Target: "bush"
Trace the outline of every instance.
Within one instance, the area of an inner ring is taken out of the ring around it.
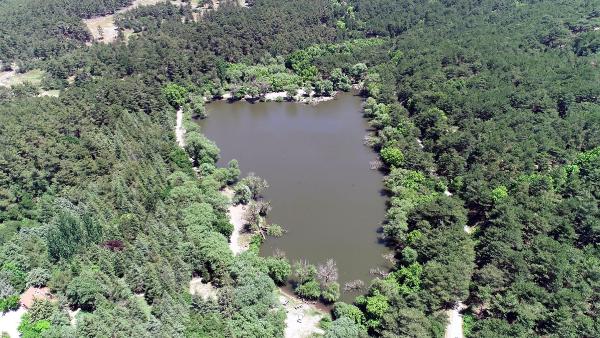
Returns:
[[[393,147],[386,147],[382,149],[380,153],[383,160],[385,164],[391,167],[400,167],[404,160],[404,156],[402,152],[399,148]]]
[[[303,298],[310,299],[318,299],[321,293],[318,281],[312,280],[302,284],[295,289],[296,294],[301,297]]]
[[[333,282],[325,286],[322,292],[322,297],[325,302],[332,303],[338,300],[340,296],[340,287],[339,283],[335,282]]]
[[[28,273],[27,278],[27,286],[29,287],[33,286],[34,287],[39,287],[46,286],[46,284],[50,278],[50,272],[43,268],[34,268]]]
[[[271,224],[267,229],[267,235],[274,237],[281,237],[283,234],[283,229],[280,225],[276,224]]]
[[[32,322],[29,314],[25,314],[20,325],[19,325],[18,329],[21,334],[21,338],[36,338],[41,337],[43,332],[51,328],[51,322],[48,320],[43,320]]]
[[[365,319],[363,312],[355,305],[349,304],[342,302],[337,302],[334,306],[333,313],[334,319],[338,319],[344,317],[352,319],[355,323],[360,325],[364,325]]]
[[[230,237],[234,229],[234,227],[229,221],[224,219],[219,219],[215,224],[215,230],[223,235],[228,238]]]
[[[7,297],[0,299],[0,312],[4,313],[10,311],[18,309],[20,305],[20,299],[18,295],[12,295]]]
[[[176,108],[181,106],[186,102],[188,92],[186,88],[174,83],[170,83],[163,88],[163,93],[171,105]]]
[[[286,259],[282,258],[274,258],[270,257],[266,259],[266,261],[269,271],[269,275],[277,285],[282,285],[286,283],[291,272],[291,267],[289,263]]]

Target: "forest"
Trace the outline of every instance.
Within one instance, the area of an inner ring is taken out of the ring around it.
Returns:
[[[18,308],[18,295],[31,286],[48,286],[57,300],[36,302],[19,326],[22,337],[147,337],[283,337],[285,312],[275,297],[274,289],[291,278],[300,297],[326,299],[331,307],[331,320],[323,321],[324,337],[443,337],[447,310],[464,303],[463,326],[465,337],[600,337],[600,70],[600,6],[590,0],[438,0],[346,0],[253,1],[248,9],[226,4],[195,22],[186,8],[167,3],[140,8],[117,17],[117,27],[136,31],[136,35],[111,44],[93,43],[81,19],[114,12],[132,1],[59,1],[1,0],[0,5],[0,57],[5,71],[13,61],[22,69],[41,69],[45,75],[40,85],[27,83],[0,90],[0,311]],[[227,216],[227,201],[218,190],[244,181],[235,165],[218,169],[219,149],[197,130],[190,130],[188,148],[179,149],[174,136],[175,112],[181,105],[187,115],[202,115],[204,98],[220,97],[230,91],[234,100],[249,96],[258,99],[271,92],[311,89],[322,96],[349,89],[358,86],[364,99],[363,113],[371,129],[364,141],[379,154],[388,204],[381,235],[395,254],[393,269],[372,280],[353,303],[337,302],[335,289],[318,290],[315,266],[293,265],[281,257],[259,257],[260,238],[248,252],[234,256],[227,246],[231,228]],[[189,294],[188,287],[191,277],[201,277],[219,287],[216,302]],[[68,310],[81,309],[76,326],[70,325]],[[37,97],[40,90],[60,90],[60,97]]]

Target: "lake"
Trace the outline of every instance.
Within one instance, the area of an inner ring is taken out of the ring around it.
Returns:
[[[362,279],[367,287],[373,277],[368,273],[371,268],[384,265],[382,254],[386,252],[386,247],[378,242],[378,230],[385,215],[385,197],[380,193],[383,187],[381,173],[370,169],[369,162],[376,158],[376,154],[362,143],[368,127],[361,113],[361,98],[345,92],[333,100],[314,105],[280,102],[251,103],[245,102],[226,103],[222,101],[208,104],[206,108],[209,115],[207,119],[198,121],[205,135],[216,142],[221,151],[219,165],[225,166],[230,159],[238,159],[243,175],[253,172],[267,180],[271,184],[264,197],[271,201],[272,211],[268,217],[269,221],[283,226],[288,231],[282,238],[268,238],[261,248],[262,255],[270,255],[277,249],[283,250],[292,263],[299,259],[305,259],[314,264],[321,263],[332,257],[337,263],[340,284],[357,279]],[[350,301],[352,295],[344,292],[342,299]]]

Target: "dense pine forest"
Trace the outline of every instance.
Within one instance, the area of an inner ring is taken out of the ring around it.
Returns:
[[[203,102],[231,92],[233,99],[259,99],[266,93],[312,88],[319,96],[358,87],[364,99],[363,113],[371,128],[364,141],[380,155],[388,204],[381,235],[395,254],[393,269],[372,280],[352,304],[336,301],[337,297],[315,294],[330,305],[332,315],[321,322],[325,337],[443,337],[447,320],[446,311],[464,303],[463,328],[466,337],[599,337],[600,329],[600,3],[592,0],[297,0],[293,1],[255,0],[244,6],[224,1],[219,8],[197,16],[188,1],[140,7],[117,16],[116,27],[135,32],[112,43],[95,42],[81,19],[113,13],[132,1],[0,0],[0,60],[3,71],[42,71],[42,80],[0,87],[0,312],[17,309],[19,295],[31,287],[48,287],[54,299],[35,302],[23,318],[19,331],[25,337],[283,337],[286,314],[275,293],[277,286],[292,278],[301,297],[315,282],[309,267],[294,267],[282,257],[259,257],[261,236],[255,237],[249,251],[234,256],[227,243],[232,230],[227,214],[228,201],[219,190],[234,185],[252,189],[251,180],[241,178],[237,163],[218,169],[219,149],[188,122],[187,146],[181,150],[175,139],[176,111],[181,107],[186,117],[204,115]],[[197,276],[217,287],[216,300],[191,295],[188,283]],[[57,98],[38,95],[49,90],[61,91]],[[68,312],[78,310],[76,325],[72,325]]]

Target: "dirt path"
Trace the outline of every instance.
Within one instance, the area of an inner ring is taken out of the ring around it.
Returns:
[[[246,207],[247,206],[239,204],[234,206],[232,203],[228,209],[229,216],[230,218],[230,222],[234,227],[232,234],[230,238],[230,248],[232,252],[236,255],[241,253],[249,249],[249,245],[251,237],[249,233],[245,232],[244,229],[245,222],[243,217]],[[232,188],[227,188],[223,190],[223,194],[228,197],[231,202],[234,194]]]
[[[447,338],[464,338],[463,327],[463,318],[460,312],[467,307],[460,301],[453,309],[446,311],[449,318],[449,324],[447,325],[444,337]]]
[[[446,328],[444,338],[464,338],[463,327],[463,317],[461,311],[467,308],[467,306],[461,302],[458,302],[453,309],[447,310],[446,313],[448,317],[449,322]],[[471,234],[473,232],[473,228],[468,226],[469,225],[464,225],[463,229],[467,234]],[[443,192],[447,196],[452,196],[452,193],[447,189]]]
[[[316,334],[322,335],[325,332],[319,327],[320,321],[324,316],[324,313],[315,306],[304,302],[300,299],[280,289],[279,291],[279,298],[280,302],[284,307],[286,311],[286,318],[285,322],[286,326],[284,334],[285,338],[303,338],[310,337]]]
[[[181,108],[177,111],[176,120],[176,126],[175,131],[177,144],[182,148],[186,147],[185,146],[185,140],[184,136],[185,134],[185,130],[183,127],[183,112]]]
[[[217,295],[217,288],[209,282],[206,283],[202,282],[202,278],[195,277],[190,282],[189,291],[191,295],[197,295],[203,298],[205,301],[210,299],[217,300],[218,296]]]

